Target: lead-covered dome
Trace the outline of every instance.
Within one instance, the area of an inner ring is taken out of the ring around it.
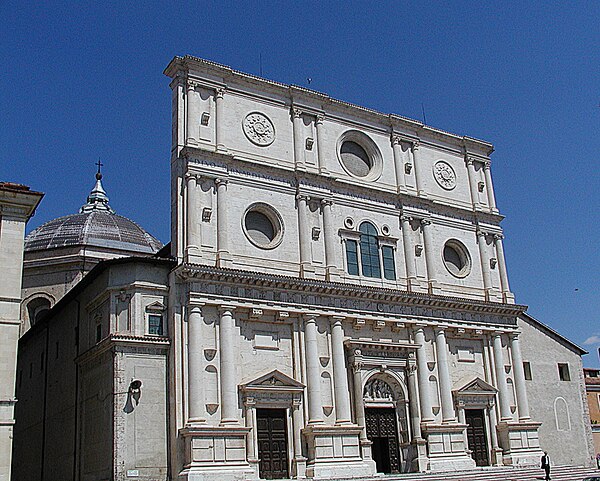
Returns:
[[[85,204],[78,213],[61,217],[50,221],[33,230],[25,239],[25,251],[29,252],[63,247],[80,246],[90,246],[139,253],[154,254],[162,247],[161,243],[132,220],[117,214],[109,207],[108,198],[101,184],[102,175],[99,171],[96,175],[96,183]]]

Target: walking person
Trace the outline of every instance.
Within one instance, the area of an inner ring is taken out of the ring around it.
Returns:
[[[541,467],[545,472],[545,480],[548,481],[551,479],[550,476],[550,459],[547,452],[545,451],[541,459]]]

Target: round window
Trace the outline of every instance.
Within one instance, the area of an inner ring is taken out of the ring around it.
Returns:
[[[470,271],[470,258],[466,247],[458,241],[454,240],[448,240],[444,246],[443,253],[443,258],[444,264],[449,272],[456,277],[464,277],[468,275]]]
[[[344,166],[353,174],[359,177],[364,177],[368,175],[372,167],[372,163],[365,149],[355,142],[351,141],[346,141],[341,144],[340,155]]]
[[[271,207],[265,204],[258,203],[249,207],[246,212],[243,219],[243,229],[246,235],[251,242],[258,247],[265,249],[271,249],[277,247],[281,241],[282,235],[282,220],[278,213]]]
[[[337,144],[338,158],[345,171],[352,176],[365,180],[375,180],[381,175],[383,162],[381,154],[377,146],[373,140],[365,134],[359,131],[351,130],[343,133],[339,139]]]

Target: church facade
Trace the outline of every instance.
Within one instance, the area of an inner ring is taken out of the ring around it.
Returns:
[[[53,403],[67,402],[72,439],[62,449],[70,467],[61,479],[153,479],[206,480],[361,477],[381,473],[457,470],[486,466],[538,464],[543,449],[550,452],[555,464],[589,464],[592,433],[584,421],[587,408],[581,372],[581,349],[526,314],[510,290],[502,240],[501,216],[496,206],[490,167],[491,143],[455,135],[400,116],[384,114],[330,98],[324,94],[263,79],[190,56],[173,59],[164,73],[172,79],[172,150],[171,154],[172,230],[170,253],[143,259],[133,257],[100,263],[21,339],[20,370],[38,361],[43,334],[57,338],[76,330],[77,348],[48,373],[60,371],[64,382]],[[42,420],[31,406],[51,396],[42,395],[38,383],[22,384],[23,414],[31,426],[52,424],[50,413]],[[18,443],[24,451],[36,443],[24,425]],[[59,468],[55,459],[41,453],[46,473]],[[56,424],[45,431],[48,438],[59,435]]]

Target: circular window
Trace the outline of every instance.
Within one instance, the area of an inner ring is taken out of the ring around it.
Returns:
[[[243,228],[244,232],[250,241],[258,247],[265,249],[271,249],[277,247],[281,241],[283,232],[283,224],[280,215],[271,207],[265,204],[259,203],[249,207],[246,212],[243,219]]]
[[[443,253],[444,264],[449,272],[456,277],[465,277],[469,274],[471,265],[469,254],[465,246],[457,240],[448,240],[444,246]]]
[[[338,141],[338,157],[342,166],[347,173],[355,177],[367,180],[374,180],[381,175],[382,167],[382,157],[380,152],[375,143],[368,136],[361,132],[352,130],[344,133]]]

